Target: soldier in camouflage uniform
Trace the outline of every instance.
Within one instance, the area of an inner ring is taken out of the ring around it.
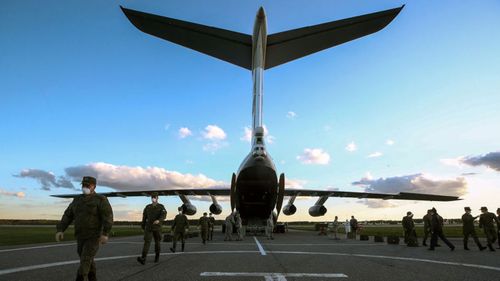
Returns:
[[[212,213],[209,213],[209,239],[210,241],[213,240],[213,235],[215,223],[215,219],[212,215]]]
[[[232,213],[228,215],[225,220],[225,236],[224,241],[232,241],[233,226],[235,223],[234,217],[233,213]]]
[[[478,216],[474,217],[471,215],[471,208],[469,207],[464,207],[465,213],[462,217],[463,229],[464,240],[463,238],[464,249],[469,251],[468,244],[468,240],[469,236],[472,236],[476,244],[481,251],[483,251],[487,247],[483,247],[480,242],[475,231],[474,222],[474,220],[479,217]]]
[[[73,221],[74,222],[75,232],[75,236],[77,240],[77,251],[80,258],[80,265],[77,274],[76,280],[81,281],[86,280],[93,281],[97,280],[94,258],[99,248],[99,245],[107,242],[109,233],[112,227],[113,221],[113,214],[112,209],[106,197],[95,193],[96,181],[94,177],[85,176],[82,180],[82,190],[84,194],[75,197],[66,210],[60,221],[57,225],[56,241],[61,241],[64,237],[63,233]]]
[[[491,251],[495,251],[493,247],[493,245],[495,242],[497,238],[497,231],[496,231],[494,223],[496,222],[497,226],[498,227],[500,223],[498,219],[495,214],[488,212],[488,211],[487,207],[481,207],[482,214],[480,215],[479,226],[479,227],[484,229],[484,232],[487,238],[488,247]]]
[[[430,230],[431,222],[431,210],[427,210],[427,214],[423,217],[424,229],[424,234],[422,246],[427,246],[427,242],[426,244],[427,239],[431,233],[431,228]]]
[[[173,222],[172,228],[173,234],[174,232],[173,239],[173,247],[170,248],[171,251],[175,253],[176,251],[176,246],[177,240],[181,239],[182,252],[185,248],[185,235],[186,229],[189,229],[189,223],[187,217],[184,213],[182,206],[178,208],[179,212],[179,213],[175,218]]]
[[[149,250],[152,238],[154,238],[155,244],[155,263],[159,261],[160,252],[161,232],[161,226],[165,219],[167,214],[165,207],[161,204],[158,203],[158,193],[154,192],[151,196],[152,203],[148,205],[144,208],[142,222],[141,227],[144,231],[144,243],[141,257],[136,258],[138,262],[144,265],[146,260],[147,255]]]
[[[207,213],[205,212],[201,218],[199,220],[200,232],[203,244],[206,244],[206,242],[208,239],[209,220],[208,216],[207,218]]]

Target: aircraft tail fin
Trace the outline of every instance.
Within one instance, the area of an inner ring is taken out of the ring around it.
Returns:
[[[142,31],[149,34],[172,42],[214,57],[247,69],[251,70],[252,44],[252,39],[250,35],[198,24],[141,12],[121,7],[122,10],[133,25]]]
[[[398,14],[404,6],[401,7],[364,15],[301,28],[273,34],[268,36],[267,40],[266,59],[265,70],[328,48],[365,36],[378,31],[382,29],[390,23]]]

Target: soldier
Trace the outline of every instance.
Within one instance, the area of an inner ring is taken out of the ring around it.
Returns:
[[[347,239],[348,239],[351,231],[351,228],[349,220],[346,219],[346,222],[344,223],[344,227],[346,238]]]
[[[274,239],[273,235],[274,225],[274,220],[272,212],[270,216],[267,220],[266,223],[266,227],[265,231],[266,233],[267,239],[271,239],[272,241]]]
[[[209,217],[208,219],[207,214],[205,211],[203,215],[199,220],[199,222],[200,232],[203,244],[206,244],[206,242],[208,239]]]
[[[351,216],[351,219],[349,223],[350,223],[351,233],[352,231],[351,235],[355,236],[354,237],[355,240],[356,238],[358,227],[358,223],[357,218],[356,220],[354,216]]]
[[[451,251],[454,251],[455,247],[450,241],[448,241],[443,232],[443,219],[437,212],[435,208],[432,208],[431,211],[431,244],[429,250],[434,250],[437,244],[438,238],[438,237],[447,244]]]
[[[339,238],[337,237],[339,225],[338,218],[338,216],[335,216],[335,218],[333,222],[332,223],[332,235],[334,240],[339,240]]]
[[[427,214],[423,217],[424,229],[424,234],[422,246],[427,246],[427,244],[426,242],[428,237],[431,232],[430,226],[431,224],[431,210],[427,210]]]
[[[242,222],[241,217],[239,213],[240,212],[236,212],[234,219],[236,231],[237,231],[237,237],[238,235],[237,241],[242,241],[243,239],[242,226]]]
[[[213,235],[215,223],[215,219],[212,215],[212,213],[209,213],[209,240],[212,241],[213,239]]]
[[[233,213],[232,213],[228,215],[225,220],[225,237],[224,241],[232,241],[232,238],[233,226],[235,222],[234,218]]]
[[[75,236],[77,240],[77,251],[80,258],[80,265],[77,274],[76,280],[81,281],[86,280],[93,281],[97,280],[94,258],[98,250],[100,244],[105,244],[108,240],[108,236],[113,224],[113,214],[112,209],[106,197],[95,193],[96,181],[95,177],[84,176],[81,183],[83,194],[75,197],[66,210],[60,221],[57,225],[57,232],[55,237],[57,242],[61,241],[64,237],[63,233],[74,220]]]
[[[155,246],[155,263],[159,262],[161,235],[161,226],[165,219],[167,214],[165,207],[161,204],[158,203],[158,192],[151,193],[151,199],[152,203],[148,205],[144,208],[141,226],[144,232],[144,243],[141,257],[137,257],[137,261],[143,265],[145,264],[146,259],[150,246],[152,238],[154,238]]]
[[[497,224],[497,234],[499,247],[496,249],[500,249],[500,224]],[[500,222],[500,208],[497,208],[497,218]]]
[[[496,234],[497,235],[494,224],[496,221],[498,227],[500,223],[498,219],[495,215],[495,214],[488,212],[488,211],[487,207],[481,207],[481,213],[479,223],[479,227],[484,229],[484,232],[487,238],[488,247],[491,251],[495,251],[493,247],[493,245],[497,238]]]
[[[403,217],[402,221],[402,225],[404,229],[404,233],[405,237],[404,236],[404,241],[407,245],[408,246],[418,246],[417,244],[416,237],[415,224],[414,226],[413,216],[412,212],[408,211],[407,216]]]
[[[172,230],[174,234],[173,237],[173,247],[170,248],[171,252],[175,253],[176,252],[176,248],[177,240],[181,239],[181,248],[182,252],[184,252],[185,246],[185,235],[186,229],[189,229],[189,222],[186,215],[184,214],[184,210],[182,206],[178,208],[179,214],[177,214],[173,221]]]
[[[474,220],[479,217],[477,216],[473,217],[471,214],[471,208],[469,207],[464,207],[465,213],[462,217],[463,227],[463,233],[464,237],[463,241],[464,247],[465,250],[469,250],[468,245],[468,241],[469,235],[472,236],[476,244],[481,251],[483,251],[487,247],[483,247],[480,242],[476,234],[474,227]]]

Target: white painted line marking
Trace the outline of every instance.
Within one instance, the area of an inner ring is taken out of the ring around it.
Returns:
[[[262,246],[256,237],[255,236],[253,237],[261,254],[261,255],[265,256],[266,254],[266,253]]]
[[[326,243],[301,243],[297,244],[293,243],[275,243],[263,242],[264,245],[268,245],[285,246],[386,246],[388,245],[384,243],[380,243],[374,244],[375,243],[367,244],[360,243],[356,244],[346,244]]]
[[[55,244],[39,246],[27,247],[20,248],[16,248],[0,250],[0,253],[6,252],[19,251],[35,249],[39,249],[55,247],[72,246],[77,244],[75,243],[66,243],[62,244]]]
[[[268,280],[286,280],[286,277],[297,278],[345,278],[349,276],[341,273],[283,273],[261,272],[202,272],[199,276],[206,277],[264,277]]]

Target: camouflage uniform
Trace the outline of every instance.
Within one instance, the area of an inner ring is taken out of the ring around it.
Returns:
[[[207,239],[208,241],[208,235],[209,223],[209,218],[205,216],[202,216],[199,220],[200,232],[203,244],[206,244]]]
[[[235,222],[233,214],[231,214],[227,216],[225,220],[225,237],[224,241],[231,241],[232,239],[233,226]]]
[[[424,232],[423,243],[421,243],[425,246],[427,246],[427,242],[426,244],[427,239],[431,233],[430,224],[431,226],[431,216],[428,212],[423,218],[424,228]]]
[[[242,222],[241,217],[238,212],[234,217],[235,226],[237,233],[238,237],[237,240],[239,241],[243,240],[242,226]]]
[[[174,233],[173,240],[173,246],[174,247],[170,248],[172,252],[176,252],[176,248],[177,240],[181,239],[182,247],[182,251],[184,251],[185,245],[185,236],[186,228],[189,228],[189,223],[187,218],[186,215],[182,214],[177,214],[173,222],[172,229]]]
[[[409,246],[416,246],[417,244],[417,239],[414,222],[412,218],[412,216],[408,215],[402,218],[402,225],[404,229],[404,242]]]
[[[56,226],[58,232],[64,232],[72,222],[74,222],[75,232],[75,236],[77,240],[77,251],[80,258],[80,264],[77,275],[77,280],[83,280],[87,275],[89,280],[96,280],[96,268],[94,258],[99,248],[100,243],[99,239],[101,235],[108,236],[113,224],[113,214],[112,209],[106,197],[98,194],[93,193],[88,195],[82,195],[75,197],[66,210],[61,220]]]
[[[213,217],[209,217],[209,240],[213,240],[213,235],[215,222],[215,218]]]
[[[166,217],[167,213],[163,204],[155,203],[157,204],[150,204],[146,206],[143,212],[143,216],[142,220],[141,227],[144,231],[144,244],[142,252],[142,259],[145,260],[147,256],[150,246],[152,238],[154,238],[155,244],[155,252],[156,256],[155,261],[157,260],[161,250],[160,248],[161,236],[161,226]],[[157,220],[160,222],[157,224],[153,224]]]
[[[475,231],[474,222],[474,220],[478,217],[473,217],[470,213],[466,213],[462,216],[463,228],[463,233],[464,237],[463,241],[464,249],[469,251],[468,246],[468,240],[469,236],[472,236],[477,246],[480,250],[484,250],[486,248],[481,245],[481,244],[479,240]]]
[[[486,212],[482,214],[481,213],[479,223],[479,227],[484,229],[484,232],[487,238],[488,248],[492,251],[494,251],[493,246],[493,245],[497,239],[497,232],[495,228],[494,222],[496,222],[498,227],[499,221],[495,214],[488,212]]]

